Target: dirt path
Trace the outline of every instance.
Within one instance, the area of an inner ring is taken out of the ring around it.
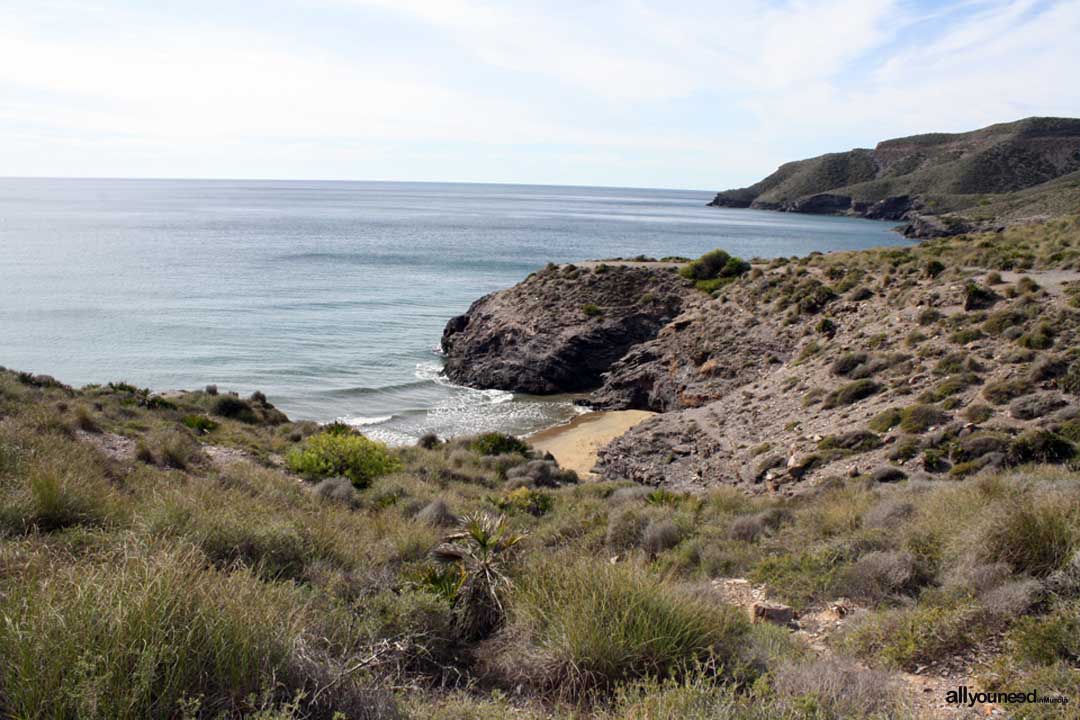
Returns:
[[[964,685],[972,689],[978,687],[973,675],[975,659],[957,656],[940,663],[918,668],[916,673],[897,671],[892,673],[896,680],[910,688],[905,697],[911,704],[915,717],[921,720],[974,720],[978,718],[1004,718],[1008,716],[1001,706],[979,704],[970,708],[946,704],[946,692]],[[825,659],[838,658],[867,669],[866,665],[846,656],[839,656],[830,645],[831,638],[842,630],[859,609],[844,599],[825,607],[812,608],[800,614],[792,631],[818,658]],[[752,618],[755,604],[769,603],[767,586],[755,585],[743,578],[726,578],[712,581],[712,586],[724,602],[747,609]]]

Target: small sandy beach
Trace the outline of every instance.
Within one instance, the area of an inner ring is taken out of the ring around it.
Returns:
[[[542,452],[550,452],[562,467],[574,470],[583,478],[590,474],[596,462],[598,449],[639,423],[657,413],[635,410],[624,411],[592,412],[580,416],[566,424],[538,432],[527,439],[531,445]]]

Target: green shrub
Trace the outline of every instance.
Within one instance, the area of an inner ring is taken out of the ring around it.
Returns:
[[[1063,660],[1074,664],[1080,661],[1080,612],[1075,603],[1068,603],[1044,617],[1021,617],[1009,632],[1006,639],[1012,658],[1023,663],[1047,666]]]
[[[740,652],[749,629],[745,615],[735,608],[687,596],[637,566],[596,561],[541,561],[522,577],[513,596],[513,636],[518,640],[508,644],[509,657],[504,664],[513,668],[515,680],[552,689],[574,698],[609,692],[620,683],[645,678],[663,679],[682,676],[700,662],[711,659],[728,673],[738,670]]]
[[[826,550],[813,552],[806,551],[795,554],[788,554],[766,557],[756,564],[749,575],[750,579],[757,583],[765,584],[783,600],[799,610],[831,594],[838,575],[844,565],[841,556],[834,552]]]
[[[931,278],[935,278],[943,272],[945,271],[946,267],[943,263],[935,259],[931,259],[926,264],[924,270],[927,277]]]
[[[850,374],[857,368],[867,363],[869,359],[869,355],[864,352],[849,352],[837,358],[832,364],[831,369],[834,374],[841,376],[846,376]]]
[[[582,313],[588,317],[595,317],[603,314],[603,310],[595,304],[587,303],[581,306]]]
[[[941,312],[933,308],[928,308],[921,311],[917,317],[917,321],[919,325],[924,326],[930,325],[935,323],[943,317]]]
[[[236,396],[232,395],[221,395],[212,405],[212,414],[222,417],[236,420],[247,423],[255,423],[258,419],[250,404]]]
[[[980,285],[973,281],[969,281],[965,284],[964,291],[964,310],[969,311],[975,309],[980,309],[990,307],[999,299],[997,294],[989,288]]]
[[[882,611],[866,616],[845,635],[844,642],[848,649],[859,655],[878,658],[887,664],[911,671],[917,666],[931,663],[965,650],[983,631],[979,624],[980,614],[978,607],[972,603],[952,606],[920,606]]]
[[[721,278],[734,278],[750,270],[750,265],[739,258],[730,255],[723,250],[717,249],[704,254],[699,258],[685,265],[679,272],[683,277],[697,281],[706,281]]]
[[[951,352],[939,360],[934,367],[933,372],[938,375],[952,375],[961,374],[967,370],[968,356],[964,351]]]
[[[963,413],[966,420],[969,422],[978,424],[984,422],[993,416],[993,411],[989,406],[978,404],[973,404],[965,408]]]
[[[550,494],[528,487],[519,487],[498,498],[493,499],[493,503],[498,509],[512,514],[517,513],[525,513],[539,517],[550,511],[554,506],[554,498]]]
[[[994,405],[1002,405],[1031,392],[1035,389],[1029,380],[1022,379],[1004,380],[988,384],[983,390],[984,397]]]
[[[1021,347],[1034,350],[1039,350],[1048,349],[1053,346],[1055,331],[1053,325],[1044,322],[1038,325],[1030,331],[1026,332],[1016,339],[1016,343]]]
[[[472,452],[482,455],[493,455],[514,454],[527,455],[530,447],[523,441],[511,435],[497,432],[481,434],[469,442],[468,447]]]
[[[187,415],[182,419],[182,423],[186,426],[200,433],[210,433],[218,427],[218,423],[207,416],[201,415]]]
[[[864,431],[852,431],[844,434],[827,436],[819,442],[819,448],[825,450],[840,450],[855,453],[866,452],[882,446],[883,442],[875,433]]]
[[[959,345],[966,345],[984,337],[982,331],[977,328],[972,327],[959,330],[949,336],[950,341]]]
[[[920,402],[925,403],[939,402],[962,392],[972,385],[980,382],[980,378],[975,373],[962,373],[964,374],[951,376],[923,393],[919,397]]]
[[[903,409],[900,414],[900,426],[903,431],[910,434],[918,434],[924,432],[933,426],[938,426],[946,422],[949,416],[938,408],[928,404],[916,404]]]
[[[399,469],[400,462],[385,445],[359,435],[336,435],[328,433],[320,433],[308,438],[303,447],[292,450],[286,457],[288,468],[310,480],[316,480],[338,476],[347,477],[357,489],[367,487],[373,479]]]
[[[849,405],[880,392],[883,388],[880,384],[868,379],[860,379],[845,385],[828,394],[825,399],[823,407],[830,408]]]
[[[868,427],[878,433],[885,433],[900,423],[902,418],[901,410],[898,408],[890,408],[874,416],[868,423]]]
[[[1009,462],[1013,464],[1034,463],[1058,463],[1065,462],[1075,456],[1076,450],[1072,443],[1058,434],[1045,430],[1027,430],[1010,443],[1007,454]]]

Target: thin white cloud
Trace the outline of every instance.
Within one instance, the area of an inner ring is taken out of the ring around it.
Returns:
[[[238,26],[207,17],[125,12],[109,3],[53,0],[0,16],[0,165],[7,172],[92,174],[161,172],[164,157],[175,172],[221,175],[279,174],[401,178],[405,172],[440,178],[721,186],[751,181],[787,159],[914,132],[964,129],[1030,114],[1080,114],[1080,1],[974,0],[923,12],[901,0],[752,0],[723,7],[705,0],[687,0],[676,7],[659,0],[597,0],[588,3],[526,0],[295,0],[315,17],[342,24],[357,38],[351,45],[322,44],[317,23],[287,34],[268,23]],[[487,164],[463,165],[460,158],[481,155]],[[371,17],[386,21],[377,30],[367,29]]]

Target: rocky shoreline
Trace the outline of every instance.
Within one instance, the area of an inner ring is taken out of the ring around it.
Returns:
[[[1074,353],[1080,323],[1073,299],[1080,293],[1077,260],[1047,251],[1060,227],[1042,226],[999,233],[944,239],[914,247],[822,255],[757,263],[749,272],[709,294],[666,266],[635,262],[586,268],[549,266],[512,288],[489,295],[449,323],[444,338],[448,373],[455,382],[525,392],[588,391],[584,404],[603,410],[646,410],[658,413],[599,450],[596,471],[601,478],[688,490],[733,484],[751,492],[795,492],[834,475],[864,475],[883,479],[957,477],[1012,463],[1023,437],[1045,439],[1069,432],[1080,410],[1074,385],[1062,378],[1080,371]],[[1023,255],[1031,269],[1022,274],[1000,270]],[[595,315],[581,311],[589,303],[603,309]],[[1080,233],[1076,223],[1067,223],[1067,233]]]
[[[719,192],[708,205],[723,208],[747,208],[813,214],[837,215],[904,222],[897,229],[908,237],[924,239],[995,230],[1072,212],[1080,198],[1080,120],[1069,118],[1029,118],[1011,123],[1004,123],[965,133],[936,133],[886,140],[872,149],[860,148],[787,163],[754,185]]]

